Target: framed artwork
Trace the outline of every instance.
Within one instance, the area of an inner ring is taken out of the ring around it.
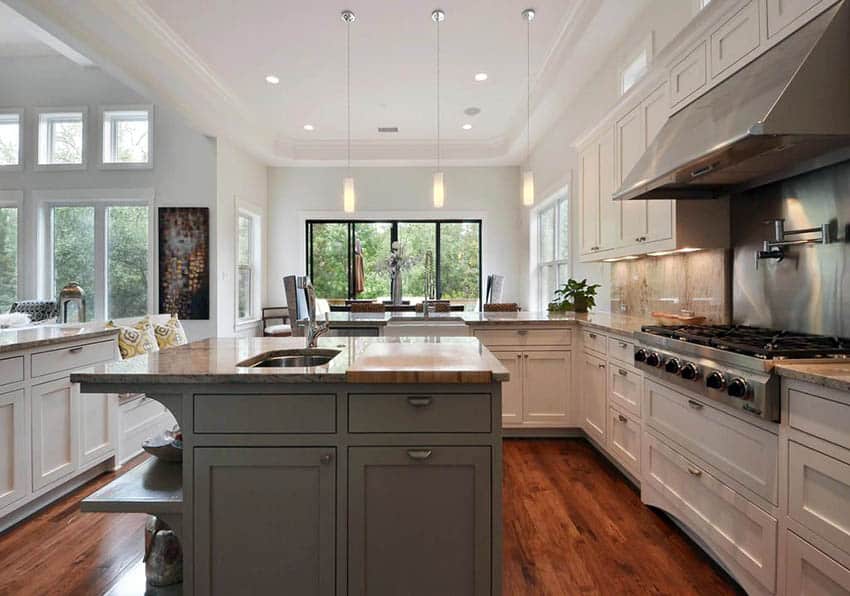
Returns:
[[[210,307],[210,287],[209,264],[210,239],[209,226],[209,208],[159,207],[158,212],[159,299],[159,312],[175,314],[181,319],[209,320]]]

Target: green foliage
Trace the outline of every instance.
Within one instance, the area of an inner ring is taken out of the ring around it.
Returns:
[[[312,254],[313,264],[311,274],[311,279],[318,297],[333,300],[343,300],[348,297],[348,236],[346,224],[330,223],[326,224],[313,224],[311,237],[312,241]]]
[[[390,275],[386,265],[386,259],[390,252],[392,224],[388,223],[359,223],[354,224],[355,238],[360,240],[364,263],[364,292],[358,295],[358,299],[390,299]]]
[[[441,287],[443,299],[462,300],[478,300],[480,291],[479,268],[479,237],[477,224],[463,223],[443,223],[440,230],[441,238]]]
[[[0,208],[0,312],[7,313],[11,305],[17,298],[17,247],[18,239],[17,208]]]
[[[149,248],[148,229],[149,215],[147,207],[136,206],[110,207],[107,212],[108,236],[108,260],[107,275],[109,318],[118,318],[136,316],[145,314],[147,310],[148,270],[148,254]]]
[[[94,237],[95,211],[93,207],[74,207],[56,207],[52,210],[53,224],[54,289],[57,294],[64,286],[73,281],[77,282],[86,293],[85,299],[87,320],[93,320],[95,305],[95,241]]]
[[[595,298],[600,284],[587,284],[586,278],[580,281],[570,278],[564,286],[560,289],[555,291],[555,299],[549,306],[549,310],[555,312],[561,312],[568,311],[585,312],[596,305]]]

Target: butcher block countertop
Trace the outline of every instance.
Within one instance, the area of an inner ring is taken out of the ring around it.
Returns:
[[[777,364],[774,369],[779,375],[787,378],[799,380],[821,385],[842,391],[850,391],[850,361],[826,361],[822,363],[799,363]]]
[[[340,354],[322,366],[291,368],[254,368],[237,366],[242,362],[265,352],[304,348],[304,338],[291,338],[221,338],[204,340],[122,361],[99,365],[91,371],[72,374],[71,381],[90,386],[98,385],[123,386],[129,391],[162,384],[221,383],[271,384],[276,383],[490,383],[510,380],[509,371],[474,337],[419,338],[321,337],[318,344],[319,349],[339,350]]]

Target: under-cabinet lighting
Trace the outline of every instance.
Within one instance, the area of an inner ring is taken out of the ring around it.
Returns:
[[[274,75],[268,75],[264,78],[266,82],[272,85],[278,85],[280,82],[280,78]]]

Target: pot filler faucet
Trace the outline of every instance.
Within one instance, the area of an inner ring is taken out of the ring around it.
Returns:
[[[831,242],[830,224],[822,224],[821,226],[794,230],[785,230],[784,225],[785,219],[770,219],[763,223],[773,226],[774,236],[773,240],[764,240],[763,249],[755,253],[755,265],[758,270],[760,260],[767,259],[773,259],[780,262],[785,258],[785,247],[815,244],[827,244]],[[808,238],[785,239],[789,237],[804,235],[805,234],[818,234],[818,237]]]
[[[317,347],[318,338],[329,331],[329,325],[327,321],[321,323],[317,321],[316,312],[316,297],[315,290],[308,276],[303,276],[296,279],[296,286],[297,290],[302,290],[305,298],[308,318],[306,325],[305,335],[306,339],[306,348],[311,349]]]

